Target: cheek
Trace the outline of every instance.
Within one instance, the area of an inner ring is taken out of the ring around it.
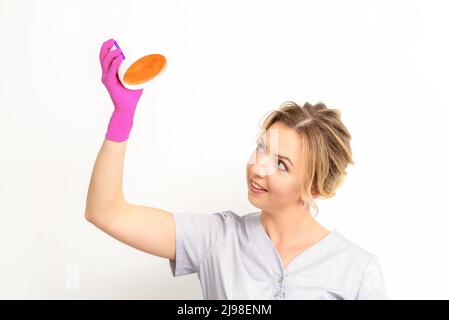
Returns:
[[[276,195],[284,197],[294,197],[298,194],[299,188],[298,184],[296,182],[293,178],[289,177],[277,177],[277,179],[273,179],[271,186],[272,185],[271,191],[272,190],[274,195]]]

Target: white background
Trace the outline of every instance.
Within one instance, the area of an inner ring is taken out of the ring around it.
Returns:
[[[94,162],[103,140],[113,105],[101,79],[99,52],[102,42],[118,36],[134,48],[158,48],[167,58],[167,70],[152,86],[145,89],[136,111],[133,130],[127,144],[123,186],[128,202],[161,208],[165,210],[209,213],[230,209],[241,215],[259,210],[248,201],[245,172],[246,163],[255,147],[254,138],[262,117],[288,99],[298,103],[323,101],[328,107],[341,109],[343,121],[353,137],[351,144],[356,165],[348,167],[348,176],[334,198],[317,201],[320,211],[317,219],[328,228],[336,228],[348,238],[379,257],[390,297],[394,299],[447,299],[449,261],[447,144],[448,130],[449,46],[449,1],[205,1],[32,1],[0,0],[0,130],[1,144],[0,171],[0,298],[76,299],[80,298],[165,299],[202,299],[201,289],[196,274],[172,278],[168,260],[139,251],[112,238],[85,220],[84,213],[87,190]],[[182,149],[184,158],[178,158]]]

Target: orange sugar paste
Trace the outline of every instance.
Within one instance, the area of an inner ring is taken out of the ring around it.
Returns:
[[[159,54],[151,54],[143,57],[134,62],[127,70],[124,75],[124,81],[128,84],[133,85],[137,85],[145,82],[153,78],[162,70],[166,63],[166,59],[163,55]]]

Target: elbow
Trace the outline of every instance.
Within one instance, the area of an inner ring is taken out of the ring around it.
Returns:
[[[86,205],[85,210],[84,216],[86,220],[98,227],[100,227],[114,216],[115,216],[116,212],[123,211],[122,206],[123,201],[120,205],[101,206],[93,205]]]
[[[102,229],[104,226],[111,218],[113,216],[114,210],[110,209],[105,210],[93,209],[87,207],[85,211],[85,212],[84,216],[87,221],[99,228]]]
[[[87,221],[93,223],[93,215],[91,211],[86,208],[84,216]]]
[[[100,220],[98,216],[93,214],[91,211],[86,211],[84,216],[87,221],[96,227],[102,229],[103,226],[102,223],[103,220]]]
[[[94,224],[95,224],[95,221],[98,220],[99,212],[103,212],[105,210],[99,210],[103,208],[101,208],[92,203],[86,203],[84,216],[86,220]]]
[[[96,224],[98,214],[96,214],[97,210],[92,209],[92,207],[88,206],[86,206],[84,216],[87,221],[93,224]]]

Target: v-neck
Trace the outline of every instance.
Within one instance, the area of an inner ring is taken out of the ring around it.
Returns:
[[[262,236],[271,247],[275,253],[277,257],[281,270],[284,275],[287,273],[287,269],[297,261],[301,259],[305,254],[308,255],[315,251],[328,242],[336,235],[337,231],[336,229],[331,229],[327,235],[317,242],[308,247],[302,251],[287,263],[287,265],[283,268],[282,259],[277,249],[272,241],[268,235],[265,229],[261,220],[261,214],[260,211],[257,215],[256,223],[258,227],[262,234]]]

